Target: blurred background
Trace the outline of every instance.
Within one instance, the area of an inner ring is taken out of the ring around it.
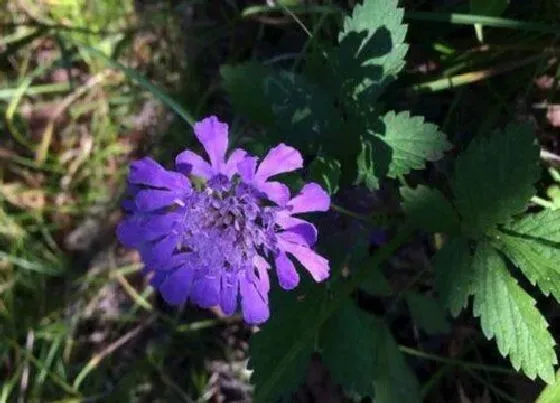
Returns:
[[[230,123],[233,133],[259,133],[256,123],[234,113],[222,82],[223,66],[253,60],[269,66],[298,69],[315,41],[336,41],[341,15],[357,2],[351,0],[265,1],[221,0],[0,0],[0,402],[105,402],[196,402],[251,401],[251,388],[246,364],[249,329],[236,317],[228,318],[192,307],[179,310],[166,307],[138,272],[141,266],[136,253],[119,247],[113,232],[120,217],[119,201],[129,161],[149,153],[165,165],[180,150],[194,144],[189,125],[162,104],[151,82],[181,104],[195,119],[214,113]],[[560,3],[556,0],[504,1],[504,9],[475,8],[469,2],[446,0],[404,0],[411,47],[405,72],[388,93],[386,102],[396,109],[408,109],[441,126],[453,143],[461,145],[474,134],[516,119],[530,120],[536,125],[544,158],[553,166],[559,164],[558,135],[560,108],[556,107],[559,72]],[[413,361],[419,378],[426,385],[425,398],[434,402],[530,402],[542,387],[514,374],[481,373],[476,377]],[[485,359],[506,365],[480,333],[476,320],[460,318],[449,335],[421,341],[449,353],[467,340],[476,342],[470,360]],[[340,402],[345,398],[318,365],[312,364],[309,379],[294,399],[303,402]],[[390,279],[398,289],[421,268],[428,267],[432,248],[421,240],[406,248],[394,262],[402,274]],[[474,27],[475,19],[449,22],[450,14],[502,16],[510,21],[504,28]],[[560,205],[554,169],[540,184],[540,204]],[[546,299],[541,305],[558,336],[558,309]],[[413,326],[404,314],[400,327],[402,340],[415,339]],[[351,193],[349,199],[367,200],[363,193]]]

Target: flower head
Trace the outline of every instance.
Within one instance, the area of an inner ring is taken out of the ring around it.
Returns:
[[[317,237],[315,225],[295,216],[301,213],[329,210],[330,197],[317,183],[306,184],[297,196],[291,197],[286,185],[269,179],[276,175],[293,171],[302,167],[303,161],[299,152],[283,143],[271,149],[261,161],[241,149],[235,149],[228,156],[228,126],[212,116],[196,123],[194,132],[208,154],[208,161],[188,149],[176,157],[176,171],[168,171],[149,157],[138,160],[131,165],[128,180],[128,197],[123,206],[129,215],[117,227],[118,238],[125,246],[138,249],[145,264],[144,272],[152,274],[151,284],[159,290],[165,300],[172,305],[182,304],[188,300],[202,307],[220,306],[226,315],[236,313],[240,301],[242,315],[248,323],[262,323],[268,319],[269,270],[274,266],[280,286],[285,289],[292,289],[299,284],[299,275],[294,264],[295,258],[318,283],[329,276],[329,262],[312,249]],[[191,181],[192,177],[202,178],[202,185],[194,185]]]

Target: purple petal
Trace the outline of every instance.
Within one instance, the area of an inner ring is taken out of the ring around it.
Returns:
[[[141,190],[136,197],[135,202],[138,210],[146,212],[157,210],[174,204],[177,202],[180,204],[181,202],[178,196],[177,192],[172,191],[160,190]]]
[[[290,290],[294,288],[298,285],[300,279],[294,265],[284,252],[280,252],[275,259],[276,270],[280,286],[286,290]]]
[[[231,178],[233,175],[238,173],[238,165],[247,157],[247,153],[245,150],[238,148],[233,151],[227,161],[224,168],[223,168],[221,173]]]
[[[142,243],[146,241],[143,232],[140,230],[142,222],[140,218],[136,216],[132,216],[125,219],[120,222],[117,227],[116,232],[118,240],[125,246],[129,248],[134,248],[138,246]]]
[[[290,195],[289,188],[285,185],[281,183],[277,182],[264,182],[256,184],[256,188],[260,191],[266,194],[268,199],[272,201],[281,206],[286,204],[288,202]]]
[[[246,276],[241,276],[240,281],[241,305],[243,316],[246,322],[250,324],[259,324],[265,322],[269,316],[269,308],[267,303],[259,293],[254,283],[250,282]]]
[[[195,123],[194,128],[195,135],[203,145],[209,157],[212,166],[215,172],[220,172],[223,164],[228,145],[228,125],[219,121],[217,117],[212,116]]]
[[[285,231],[276,235],[279,237],[290,242],[298,244],[304,246],[311,247],[315,244],[317,237],[317,231],[314,225],[303,220],[298,221],[302,221],[296,225],[292,226]]]
[[[206,275],[194,281],[191,296],[191,300],[198,305],[204,308],[215,306],[220,304],[220,278],[217,276]]]
[[[185,176],[176,172],[167,171],[150,157],[145,157],[131,164],[128,177],[128,181],[133,184],[138,184],[177,190],[190,188],[190,183]]]
[[[237,307],[238,287],[238,279],[236,275],[228,274],[223,274],[221,277],[221,301],[220,305],[223,313],[228,316],[232,315],[236,311]]]
[[[149,284],[156,289],[160,287],[167,277],[167,273],[165,272],[155,271],[151,271],[148,269],[146,269],[147,273],[144,274],[148,275],[151,273],[153,274],[149,281]]]
[[[160,240],[156,241],[152,244],[148,245],[144,245],[140,248],[140,252],[145,263],[157,269],[161,266],[166,266],[172,255],[177,245],[178,239],[177,234],[169,234]]]
[[[304,186],[299,194],[290,201],[287,205],[292,207],[291,214],[319,211],[328,211],[330,204],[330,197],[328,193],[323,190],[321,186],[315,183],[309,183]]]
[[[258,274],[258,278],[254,282],[256,285],[259,292],[265,301],[268,302],[268,295],[270,288],[270,282],[268,272],[269,264],[263,257],[256,255],[253,261]]]
[[[278,245],[279,249],[286,251],[293,255],[304,267],[311,275],[316,282],[320,282],[328,278],[330,269],[328,260],[322,257],[309,248],[279,239],[278,240]]]
[[[256,174],[260,181],[265,181],[270,177],[282,173],[291,172],[303,166],[303,159],[300,153],[294,148],[280,143],[279,145],[271,149],[262,161],[259,166]]]
[[[255,173],[257,161],[257,157],[245,157],[242,161],[238,163],[237,169],[241,177],[245,182],[250,183],[253,181]]]
[[[202,157],[195,153],[189,150],[185,150],[177,156],[175,160],[176,168],[182,172],[205,178],[206,180],[212,176],[212,168]]]
[[[184,303],[188,297],[192,287],[194,271],[190,265],[183,265],[165,279],[159,288],[160,293],[166,302],[170,305],[180,305]]]

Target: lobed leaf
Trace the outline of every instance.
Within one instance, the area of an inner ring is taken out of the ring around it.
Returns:
[[[467,149],[457,159],[452,185],[455,197],[455,204],[463,220],[464,229],[470,236],[478,237],[487,230],[497,225],[508,222],[513,215],[523,212],[535,191],[534,186],[539,177],[539,148],[531,127],[527,125],[516,125],[510,124],[504,131],[499,131],[488,137],[484,136],[475,138]]]
[[[517,370],[522,369],[530,379],[535,379],[537,376],[550,383],[554,381],[554,365],[558,362],[554,350],[555,341],[548,331],[548,324],[535,306],[535,300],[528,295],[518,284],[508,271],[504,261],[497,251],[486,245],[482,244],[477,247],[473,261],[473,266],[475,278],[473,314],[480,317],[483,332],[488,339],[495,337],[500,352],[504,357],[508,355],[513,367]]]

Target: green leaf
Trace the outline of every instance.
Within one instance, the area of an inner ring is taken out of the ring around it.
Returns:
[[[283,71],[269,77],[265,83],[266,100],[272,107],[275,119],[276,131],[271,134],[276,136],[278,141],[285,141],[306,153],[315,154],[319,151],[321,146],[325,147],[327,153],[335,157],[346,151],[341,146],[345,144],[341,136],[336,136],[342,124],[340,116],[334,105],[334,101],[331,96],[320,87],[309,81],[303,76],[289,72]]]
[[[392,403],[396,402],[405,403],[420,403],[418,380],[408,366],[401,352],[390,331],[382,320],[376,320],[372,340],[375,350],[374,360],[376,369],[374,378],[375,398],[376,403]]]
[[[449,323],[447,320],[445,311],[435,298],[417,293],[406,293],[406,300],[412,317],[415,323],[427,333],[430,334],[435,334],[448,333],[451,328]]]
[[[500,16],[507,8],[510,0],[470,0],[470,8],[471,14],[478,15],[496,16]]]
[[[375,335],[371,317],[359,310],[352,300],[348,299],[323,327],[321,341],[322,359],[327,366],[334,381],[342,385],[346,391],[357,393],[361,396],[373,396],[373,384],[376,368],[376,364],[374,360],[376,347],[374,343]]]
[[[405,186],[401,187],[401,194],[404,200],[403,207],[407,214],[409,219],[414,225],[432,232],[455,232],[459,227],[459,218],[452,205],[438,190],[429,188],[423,185],[419,185],[414,189]]]
[[[250,340],[250,357],[248,365],[253,371],[251,380],[255,387],[254,401],[265,403],[291,393],[303,382],[305,373],[314,348],[313,338],[305,334],[311,330],[308,325],[310,318],[316,317],[321,307],[325,288],[317,285],[306,287],[301,283],[298,288],[292,291],[278,290],[272,291],[270,304],[271,310],[270,318],[260,331],[252,336]],[[305,287],[310,291],[304,291]]]
[[[509,125],[505,130],[499,131],[488,137],[484,136],[475,138],[467,149],[457,159],[452,185],[455,197],[455,204],[462,218],[465,231],[471,236],[477,237],[490,228],[508,221],[512,215],[523,212],[535,191],[533,186],[539,177],[539,148],[531,127],[527,125]]]
[[[388,281],[379,268],[373,267],[368,270],[368,275],[366,279],[360,284],[360,288],[364,290],[372,295],[381,296],[389,296],[393,293],[390,285]]]
[[[555,403],[560,402],[560,370],[556,374],[556,378],[553,384],[547,385],[541,393],[535,403]]]
[[[391,111],[384,116],[383,120],[385,127],[383,133],[376,133],[376,136],[388,145],[392,152],[391,161],[388,168],[388,176],[394,178],[398,176],[406,174],[414,169],[421,169],[425,167],[426,161],[435,161],[439,159],[443,156],[444,152],[450,149],[451,145],[446,139],[443,133],[439,131],[436,125],[428,123],[424,123],[424,117],[411,117],[408,111],[396,113]]]
[[[500,353],[505,357],[509,355],[509,359],[516,370],[522,369],[530,379],[535,379],[537,376],[550,383],[554,381],[554,365],[557,361],[554,349],[555,341],[547,330],[548,324],[535,306],[536,302],[521,288],[510,274],[503,259],[497,251],[486,245],[481,244],[477,249],[473,261],[473,267],[475,274],[475,293],[473,309],[474,316],[480,316],[482,331],[489,340],[495,336]]]
[[[372,396],[375,392],[375,401],[381,403],[392,403],[396,401],[415,403],[420,401],[417,381],[414,375],[407,365],[390,331],[383,320],[367,315],[359,310],[352,300],[348,299],[338,309],[322,330],[321,344],[323,360],[327,365],[334,380],[344,386],[345,390],[357,393],[362,396]]]
[[[404,43],[407,27],[402,22],[405,10],[398,8],[398,0],[365,0],[363,4],[355,6],[350,16],[345,17],[343,24],[343,30],[339,36],[339,46],[335,66],[336,73],[335,77],[342,81],[343,91],[350,93],[351,98],[358,98],[367,99],[371,102],[378,96],[383,88],[394,79],[404,66],[408,45]]]
[[[228,93],[231,104],[233,108],[236,112],[245,116],[254,122],[268,125],[274,121],[274,117],[272,108],[265,94],[265,79],[273,72],[261,64],[253,61],[233,66],[229,65],[221,66],[220,73],[222,77],[222,84],[224,88]]]
[[[331,194],[333,194],[337,192],[339,188],[339,183],[341,171],[341,164],[337,159],[327,156],[317,156],[309,166],[309,179],[320,184]]]
[[[506,232],[497,236],[494,243],[520,269],[533,285],[537,285],[545,295],[552,294],[560,303],[560,268],[558,264],[560,260],[560,217],[560,211],[547,211],[528,215],[522,219],[514,222],[504,228]]]
[[[450,238],[444,245],[435,255],[433,260],[434,264],[436,289],[443,303],[450,311],[453,316],[458,316],[462,309],[467,306],[469,297],[474,292],[473,287],[472,258],[468,242],[462,238]]]

